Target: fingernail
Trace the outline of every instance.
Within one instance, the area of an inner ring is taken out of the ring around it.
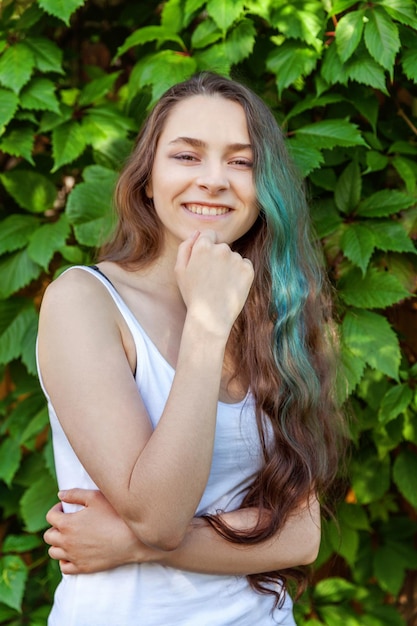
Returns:
[[[67,492],[64,490],[60,490],[58,493],[58,498],[60,499],[64,499]]]

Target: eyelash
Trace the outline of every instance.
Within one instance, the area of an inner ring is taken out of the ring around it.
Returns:
[[[198,160],[198,158],[193,155],[187,154],[180,154],[178,155],[174,155],[173,158],[180,161],[193,162]],[[242,158],[238,158],[231,160],[229,163],[251,168],[254,164],[250,161]]]

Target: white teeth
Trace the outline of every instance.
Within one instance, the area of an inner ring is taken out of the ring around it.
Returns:
[[[226,207],[215,207],[197,204],[185,204],[187,210],[195,214],[202,215],[211,215],[215,216],[218,215],[222,215],[228,212],[230,210]]]

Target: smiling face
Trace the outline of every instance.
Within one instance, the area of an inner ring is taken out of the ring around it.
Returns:
[[[245,114],[240,104],[222,97],[197,95],[183,100],[174,106],[168,117],[158,142],[150,182],[146,189],[147,196],[153,199],[156,212],[164,228],[165,246],[176,246],[194,232],[209,229],[217,231],[218,242],[233,243],[249,230],[256,220],[258,213],[253,176],[252,153]]]

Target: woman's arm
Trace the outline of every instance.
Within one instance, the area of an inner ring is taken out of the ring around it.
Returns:
[[[312,563],[317,556],[320,540],[320,515],[319,504],[315,498],[292,514],[280,532],[269,540],[252,546],[233,544],[222,538],[202,518],[194,518],[182,543],[175,551],[167,552],[150,548],[141,543],[99,491],[75,489],[67,492],[61,496],[64,501],[84,505],[84,509],[76,513],[64,514],[60,504],[52,508],[47,515],[48,522],[53,526],[45,532],[45,541],[51,545],[49,552],[51,557],[60,561],[62,572],[66,574],[88,573],[110,569],[128,563],[157,562],[184,570],[210,574],[247,575]],[[236,529],[244,529],[253,525],[257,517],[256,509],[244,509],[224,514],[223,519]]]
[[[185,320],[173,384],[159,423],[153,432],[144,404],[135,383],[123,344],[121,317],[108,293],[96,279],[80,269],[68,272],[49,287],[43,301],[40,319],[38,350],[43,381],[65,432],[79,459],[104,495],[142,542],[170,551],[181,543],[206,485],[211,463],[218,397],[226,342],[234,321],[244,304],[253,279],[253,267],[225,245],[215,243],[215,233],[207,231],[184,242],[179,248],[175,275],[184,303]]]

